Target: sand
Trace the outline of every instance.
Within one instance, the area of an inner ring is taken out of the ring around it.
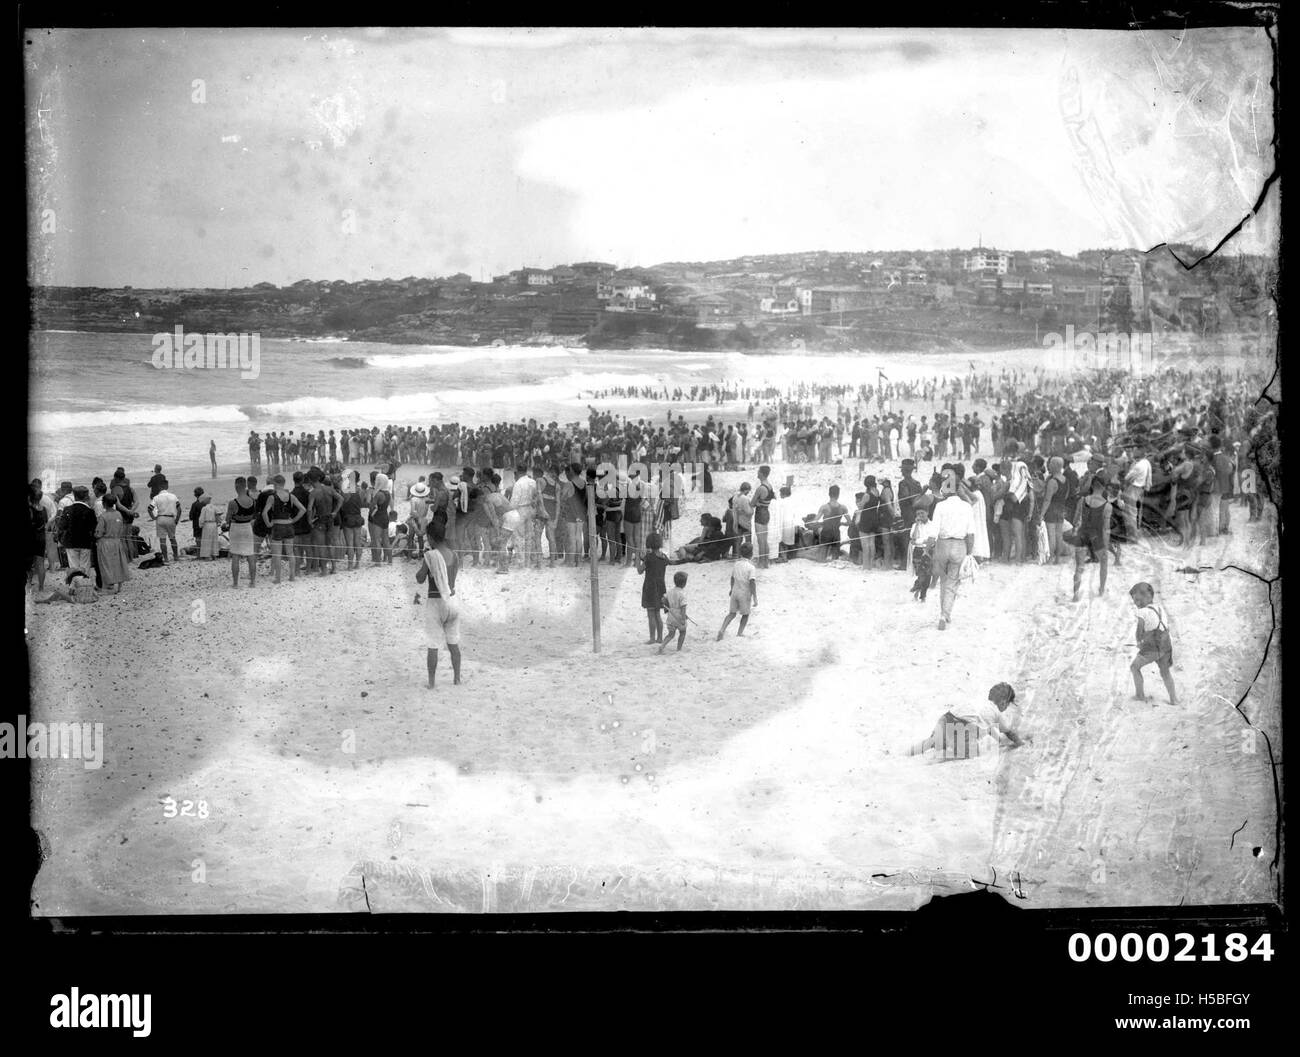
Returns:
[[[1279,678],[1265,578],[1276,576],[1276,518],[1246,526],[1244,508],[1233,506],[1234,533],[1193,552],[1127,549],[1104,597],[1095,597],[1097,565],[1089,565],[1088,599],[1069,603],[1072,566],[989,566],[958,597],[951,629],[937,631],[938,590],[922,605],[909,596],[910,575],[798,560],[760,572],[758,606],[744,639],[712,640],[725,613],[729,562],[687,567],[691,626],[684,651],[660,656],[648,645],[636,570],[600,568],[601,654],[592,654],[588,567],[461,573],[465,683],[453,687],[444,653],[436,691],[426,689],[421,609],[412,562],[273,584],[263,561],[256,588],[230,589],[229,562],[187,562],[137,573],[120,595],[86,606],[27,606],[34,685],[30,720],[103,723],[106,749],[100,770],[74,760],[34,761],[33,817],[46,857],[32,890],[37,914],[658,909],[913,908],[936,894],[989,884],[1012,901],[1038,907],[1269,901],[1276,896],[1276,808],[1266,735],[1280,749]],[[952,703],[982,700],[995,681],[1016,687],[1033,745],[961,763],[905,755]],[[1133,621],[1127,586],[1150,580],[1174,619],[1175,678],[1184,703],[1172,709],[1152,668],[1146,703],[1130,700]],[[797,474],[796,501],[813,513],[832,482],[852,497],[857,460],[846,467],[775,465],[774,478]],[[716,473],[713,495],[690,494],[676,535],[684,542],[704,508],[718,515],[746,473]],[[194,816],[164,818],[165,797],[194,801]],[[1194,577],[1173,571],[1187,564],[1212,567]],[[897,464],[873,471],[898,480]]]

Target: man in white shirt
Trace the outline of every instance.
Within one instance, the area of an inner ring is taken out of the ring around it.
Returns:
[[[180,506],[180,502],[177,496],[170,492],[165,480],[162,489],[154,497],[151,503],[156,515],[156,531],[159,556],[165,562],[165,543],[169,538],[174,561],[179,561],[179,553],[176,535],[176,527]]]
[[[520,523],[515,535],[521,542],[521,562],[526,567],[531,564],[535,567],[540,567],[540,539],[537,535],[542,523],[536,518],[540,494],[532,469],[520,465],[515,468],[516,478],[511,491],[511,508],[520,514]]]
[[[1146,491],[1152,481],[1152,468],[1149,459],[1144,455],[1140,455],[1129,468],[1124,479],[1124,494],[1125,502],[1121,510],[1125,523],[1126,533],[1130,543],[1138,543],[1142,521],[1142,506]]]
[[[941,618],[938,624],[939,631],[946,629],[951,618],[952,608],[958,593],[962,564],[966,557],[973,553],[975,533],[974,517],[971,505],[958,495],[955,471],[948,470],[941,489],[942,500],[934,506],[932,518],[937,538],[934,559],[934,572],[940,576],[941,596]]]

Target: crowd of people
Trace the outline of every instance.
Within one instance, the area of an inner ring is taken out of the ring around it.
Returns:
[[[264,558],[275,582],[305,574],[324,576],[403,558],[416,562],[428,587],[426,621],[431,687],[440,648],[452,651],[454,679],[460,664],[456,576],[466,563],[503,573],[554,563],[577,566],[591,559],[638,568],[652,644],[685,641],[687,572],[674,566],[732,559],[731,606],[718,637],[738,618],[742,635],[757,599],[756,571],[799,559],[843,563],[868,571],[903,571],[919,604],[938,586],[940,630],[949,627],[962,584],[985,562],[1073,563],[1076,602],[1087,564],[1096,563],[1100,593],[1122,547],[1167,529],[1186,547],[1232,530],[1232,501],[1239,498],[1248,521],[1262,517],[1262,486],[1253,464],[1277,447],[1276,412],[1259,398],[1262,378],[1167,371],[1144,377],[1101,372],[1084,379],[1027,378],[1014,372],[909,385],[800,387],[790,391],[697,388],[676,393],[754,397],[745,415],[690,423],[670,412],[661,424],[590,408],[586,424],[503,423],[471,429],[457,423],[249,436],[250,467],[269,471],[239,476],[224,506],[198,486],[187,514],[158,465],[140,497],[122,470],[84,486],[65,481],[50,495],[31,482],[32,577],[41,592],[51,568],[63,574],[46,600],[85,601],[94,588],[116,592],[131,578],[133,561],[153,550],[139,526],[153,523],[158,565],[181,558],[176,526],[188,519],[193,542],[184,550],[199,560],[230,559],[231,586],[254,585]],[[833,484],[820,507],[793,497],[794,475],[774,483],[771,462],[847,464],[859,464],[852,502]],[[1173,697],[1164,614],[1139,590],[1139,630]],[[674,543],[683,500],[693,490],[706,496],[697,534]],[[714,470],[739,472],[750,463],[762,463],[729,497],[712,500]],[[462,468],[414,475],[398,496],[397,468],[410,461]],[[629,465],[672,464],[668,477],[652,483]],[[991,419],[956,409],[962,393],[982,399]],[[904,399],[938,400],[938,411],[894,408]],[[369,472],[345,469],[345,462],[379,464]],[[895,482],[879,464],[896,462],[901,470]]]

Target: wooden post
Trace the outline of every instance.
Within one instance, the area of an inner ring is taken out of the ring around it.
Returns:
[[[587,518],[589,542],[589,553],[593,652],[599,653],[601,648],[599,596],[599,543],[596,526],[596,491],[594,482],[587,482]]]

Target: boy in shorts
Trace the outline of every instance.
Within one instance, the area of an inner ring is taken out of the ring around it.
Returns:
[[[1154,591],[1150,583],[1140,582],[1131,587],[1130,596],[1137,610],[1136,635],[1139,653],[1130,666],[1134,682],[1136,700],[1146,700],[1141,669],[1147,665],[1155,663],[1169,695],[1171,705],[1177,706],[1178,702],[1170,670],[1172,663],[1172,647],[1167,620],[1163,607],[1154,603]]]
[[[684,643],[687,622],[686,611],[687,599],[685,589],[688,577],[685,572],[679,571],[674,574],[672,587],[668,589],[661,604],[667,613],[665,624],[667,633],[658,652],[662,655],[675,630],[678,636],[677,651],[681,650]]]
[[[752,544],[744,543],[740,549],[741,557],[734,563],[731,578],[729,611],[717,635],[717,640],[721,641],[732,620],[739,614],[740,618],[738,637],[743,635],[752,608],[757,605],[755,567],[751,560],[753,551]]]

